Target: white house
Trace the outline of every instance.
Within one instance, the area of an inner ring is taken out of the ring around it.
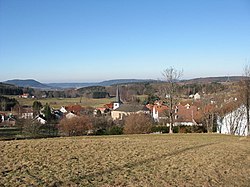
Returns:
[[[24,93],[19,97],[22,98],[29,98],[30,94],[29,96],[29,93]]]
[[[33,114],[34,116],[33,109],[31,108],[23,108],[21,114],[21,118],[28,119],[33,119]]]
[[[41,124],[45,124],[47,121],[40,116],[39,115],[34,118],[34,119],[40,123]]]
[[[246,107],[243,105],[241,106],[235,110],[225,115],[224,117],[220,117],[217,122],[218,125],[217,129],[217,133],[226,134],[238,135],[243,136],[247,136],[248,132],[247,123],[247,114]]]
[[[0,123],[5,121],[5,113],[0,113]]]
[[[158,105],[153,105],[152,112],[151,114],[155,122],[160,122],[160,120],[164,120],[168,119],[167,114],[166,115],[168,108],[168,107],[164,105],[158,104],[160,105],[156,104]]]
[[[66,114],[66,118],[69,119],[76,117],[78,116],[74,114],[75,113],[69,112],[70,113]]]
[[[67,109],[66,111],[65,107],[62,106],[60,109],[61,112],[63,113],[67,113]]]
[[[201,98],[200,94],[198,93],[197,92],[194,96],[194,100],[200,100]]]

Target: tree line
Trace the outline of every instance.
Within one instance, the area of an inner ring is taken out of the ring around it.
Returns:
[[[18,104],[18,101],[14,98],[9,98],[4,96],[0,96],[0,111],[11,111],[11,110],[14,106]]]

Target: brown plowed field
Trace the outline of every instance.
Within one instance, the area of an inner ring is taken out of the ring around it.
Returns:
[[[211,134],[175,134],[173,135],[141,135],[119,136],[85,137],[56,138],[48,139],[25,140],[9,141],[0,141],[0,186],[103,186],[194,186],[250,186],[250,139],[245,137],[241,137]]]

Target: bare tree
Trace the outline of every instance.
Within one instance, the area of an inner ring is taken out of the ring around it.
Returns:
[[[246,64],[243,70],[243,74],[245,77],[245,79],[243,81],[243,102],[246,108],[247,124],[248,136],[250,136],[250,113],[249,115],[250,109],[250,65],[248,64],[247,66]]]
[[[80,117],[79,116],[68,119],[64,118],[66,119],[61,120],[60,125],[59,123],[59,128],[62,134],[68,136],[76,136],[83,135],[87,134],[87,131],[93,129],[92,122],[89,116],[85,115],[84,115]]]
[[[141,134],[150,133],[151,131],[153,122],[151,116],[147,115],[148,114],[144,114],[140,113],[142,114],[132,114],[126,117],[125,120],[124,133],[127,134]]]
[[[213,132],[214,126],[215,117],[216,113],[214,109],[215,108],[209,108],[210,105],[206,105],[208,106],[204,106],[204,108],[202,108],[202,117],[204,124],[205,122],[205,127],[208,133],[209,133]]]
[[[169,133],[173,133],[174,115],[174,108],[176,104],[177,96],[177,82],[180,78],[182,76],[183,72],[182,70],[180,71],[174,68],[175,67],[170,67],[166,69],[165,69],[162,74],[164,78],[164,81],[167,83],[164,92],[165,90],[165,97],[168,101],[169,107],[169,120],[170,122]]]

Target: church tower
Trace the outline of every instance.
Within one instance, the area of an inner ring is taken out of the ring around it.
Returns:
[[[116,95],[116,99],[113,103],[113,110],[114,110],[120,107],[120,104],[122,104],[120,97],[120,94],[118,86],[117,85]]]

